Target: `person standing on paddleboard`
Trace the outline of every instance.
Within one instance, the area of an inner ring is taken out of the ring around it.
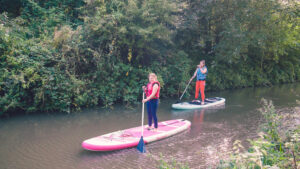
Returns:
[[[153,129],[152,124],[152,119],[154,122],[154,130],[156,131],[158,127],[158,122],[156,113],[157,111],[159,100],[160,87],[160,83],[158,82],[157,77],[155,73],[151,73],[148,75],[149,81],[150,82],[146,85],[148,86],[143,86],[143,89],[145,93],[147,98],[142,100],[143,103],[146,103],[147,107],[148,117],[148,130],[149,130]]]
[[[192,81],[197,75],[196,87],[195,96],[195,100],[192,101],[195,102],[199,102],[198,99],[199,94],[199,90],[200,88],[201,95],[201,99],[202,99],[201,103],[203,106],[205,97],[204,91],[205,89],[207,70],[207,67],[205,65],[205,60],[201,60],[199,65],[197,65],[197,67],[196,72],[195,70],[193,77],[189,80]]]

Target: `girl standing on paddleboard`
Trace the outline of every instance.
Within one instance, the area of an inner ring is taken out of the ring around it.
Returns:
[[[203,106],[205,97],[204,91],[205,89],[207,70],[207,67],[205,65],[205,60],[201,60],[199,65],[197,65],[197,67],[196,72],[195,70],[193,77],[189,80],[192,81],[197,75],[196,89],[195,96],[195,100],[192,101],[195,102],[199,102],[199,100],[197,100],[199,95],[199,90],[200,88],[201,95],[201,99],[202,99],[201,103]]]
[[[148,115],[148,130],[149,130],[153,129],[152,124],[152,120],[154,120],[154,130],[156,131],[158,127],[158,122],[156,112],[158,107],[160,88],[160,84],[157,79],[157,77],[155,73],[151,73],[148,75],[149,81],[150,82],[146,85],[148,86],[143,86],[143,89],[147,97],[141,101],[144,103],[146,102]]]

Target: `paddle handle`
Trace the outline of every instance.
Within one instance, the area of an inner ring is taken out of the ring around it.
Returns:
[[[189,85],[192,80],[190,80],[185,89],[183,93],[180,98],[180,100],[181,100],[187,89]]]
[[[144,124],[143,126],[144,122],[144,103],[143,101],[142,108],[142,121],[141,119],[142,123],[142,137],[143,135],[143,128]],[[143,99],[144,101],[144,97],[145,93],[143,91]]]

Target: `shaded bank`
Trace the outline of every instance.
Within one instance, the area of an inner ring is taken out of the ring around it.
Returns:
[[[264,117],[264,121],[261,126],[261,131],[258,135],[258,138],[246,140],[251,144],[245,148],[245,144],[239,140],[234,141],[232,150],[229,150],[226,160],[221,160],[219,165],[216,165],[216,168],[221,169],[251,168],[257,168],[261,169],[266,168],[271,168],[275,169],[284,168],[291,168],[298,169],[300,165],[300,107],[289,108],[281,109],[280,111],[276,111],[272,102],[262,99],[262,107],[260,111]],[[163,156],[161,156],[159,162],[159,168],[164,169],[178,168],[182,169],[186,169],[190,168],[188,163],[182,163],[178,162],[174,159],[169,161],[165,161]],[[300,101],[296,102],[300,105]]]
[[[65,1],[52,0],[48,1],[39,0],[9,1],[1,1],[0,20],[0,114],[15,112],[50,112],[57,111],[70,112],[81,108],[99,105],[109,107],[116,103],[130,104],[139,102],[141,98],[141,86],[146,83],[147,73],[152,71],[158,74],[159,80],[162,84],[162,98],[179,97],[199,60],[205,59],[208,67],[207,91],[211,91],[258,86],[270,86],[274,84],[288,83],[299,81],[300,74],[299,47],[299,20],[297,14],[299,7],[299,2],[295,0],[284,3],[280,0],[243,0],[237,1],[231,0],[219,1],[203,0],[205,1],[156,0],[142,1],[138,0],[84,1],[71,0]],[[193,85],[187,92],[192,93]],[[15,3],[16,9],[10,8]]]
[[[292,168],[297,169],[300,165],[300,107],[296,107],[291,109],[285,109],[280,111],[276,111],[273,105],[272,101],[268,101],[263,99],[262,101],[263,105],[261,111],[266,121],[262,127],[262,131],[259,135],[259,139],[249,140],[251,146],[246,152],[244,147],[242,146],[240,141],[236,141],[234,142],[232,155],[228,161],[222,161],[218,168]]]
[[[64,113],[41,113],[15,116],[7,118],[0,118],[0,162],[2,168],[42,168],[46,169],[61,168],[71,169],[80,168],[119,168],[121,165],[124,168],[157,168],[161,154],[166,162],[171,162],[173,158],[179,163],[186,163],[192,168],[205,168],[217,166],[220,160],[228,158],[232,149],[233,142],[240,139],[242,143],[248,143],[247,139],[253,139],[257,138],[259,127],[263,122],[262,116],[258,109],[262,107],[259,99],[263,97],[272,100],[277,110],[284,110],[297,106],[296,100],[300,100],[300,84],[288,84],[270,87],[238,89],[225,91],[211,92],[207,92],[207,97],[213,97],[218,96],[226,98],[226,103],[224,106],[207,109],[187,111],[176,111],[171,109],[171,104],[177,101],[174,99],[161,99],[158,111],[159,122],[172,119],[186,119],[192,122],[191,130],[173,137],[146,145],[147,151],[146,156],[137,152],[136,148],[119,151],[102,153],[85,151],[81,146],[83,140],[115,131],[135,127],[140,125],[141,113],[141,104],[137,107],[130,109],[120,105],[116,105],[114,109],[94,108],[68,114]],[[248,147],[247,144],[242,146]]]

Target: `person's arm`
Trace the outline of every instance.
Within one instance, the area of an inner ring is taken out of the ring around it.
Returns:
[[[144,103],[148,101],[153,98],[154,98],[155,94],[156,95],[158,88],[158,84],[155,84],[153,87],[152,94],[142,101],[144,102]]]
[[[194,74],[190,80],[191,81],[196,77],[197,73],[197,68],[195,72],[194,73]]]
[[[207,68],[205,67],[204,69],[200,69],[203,74],[205,74],[207,72]]]

